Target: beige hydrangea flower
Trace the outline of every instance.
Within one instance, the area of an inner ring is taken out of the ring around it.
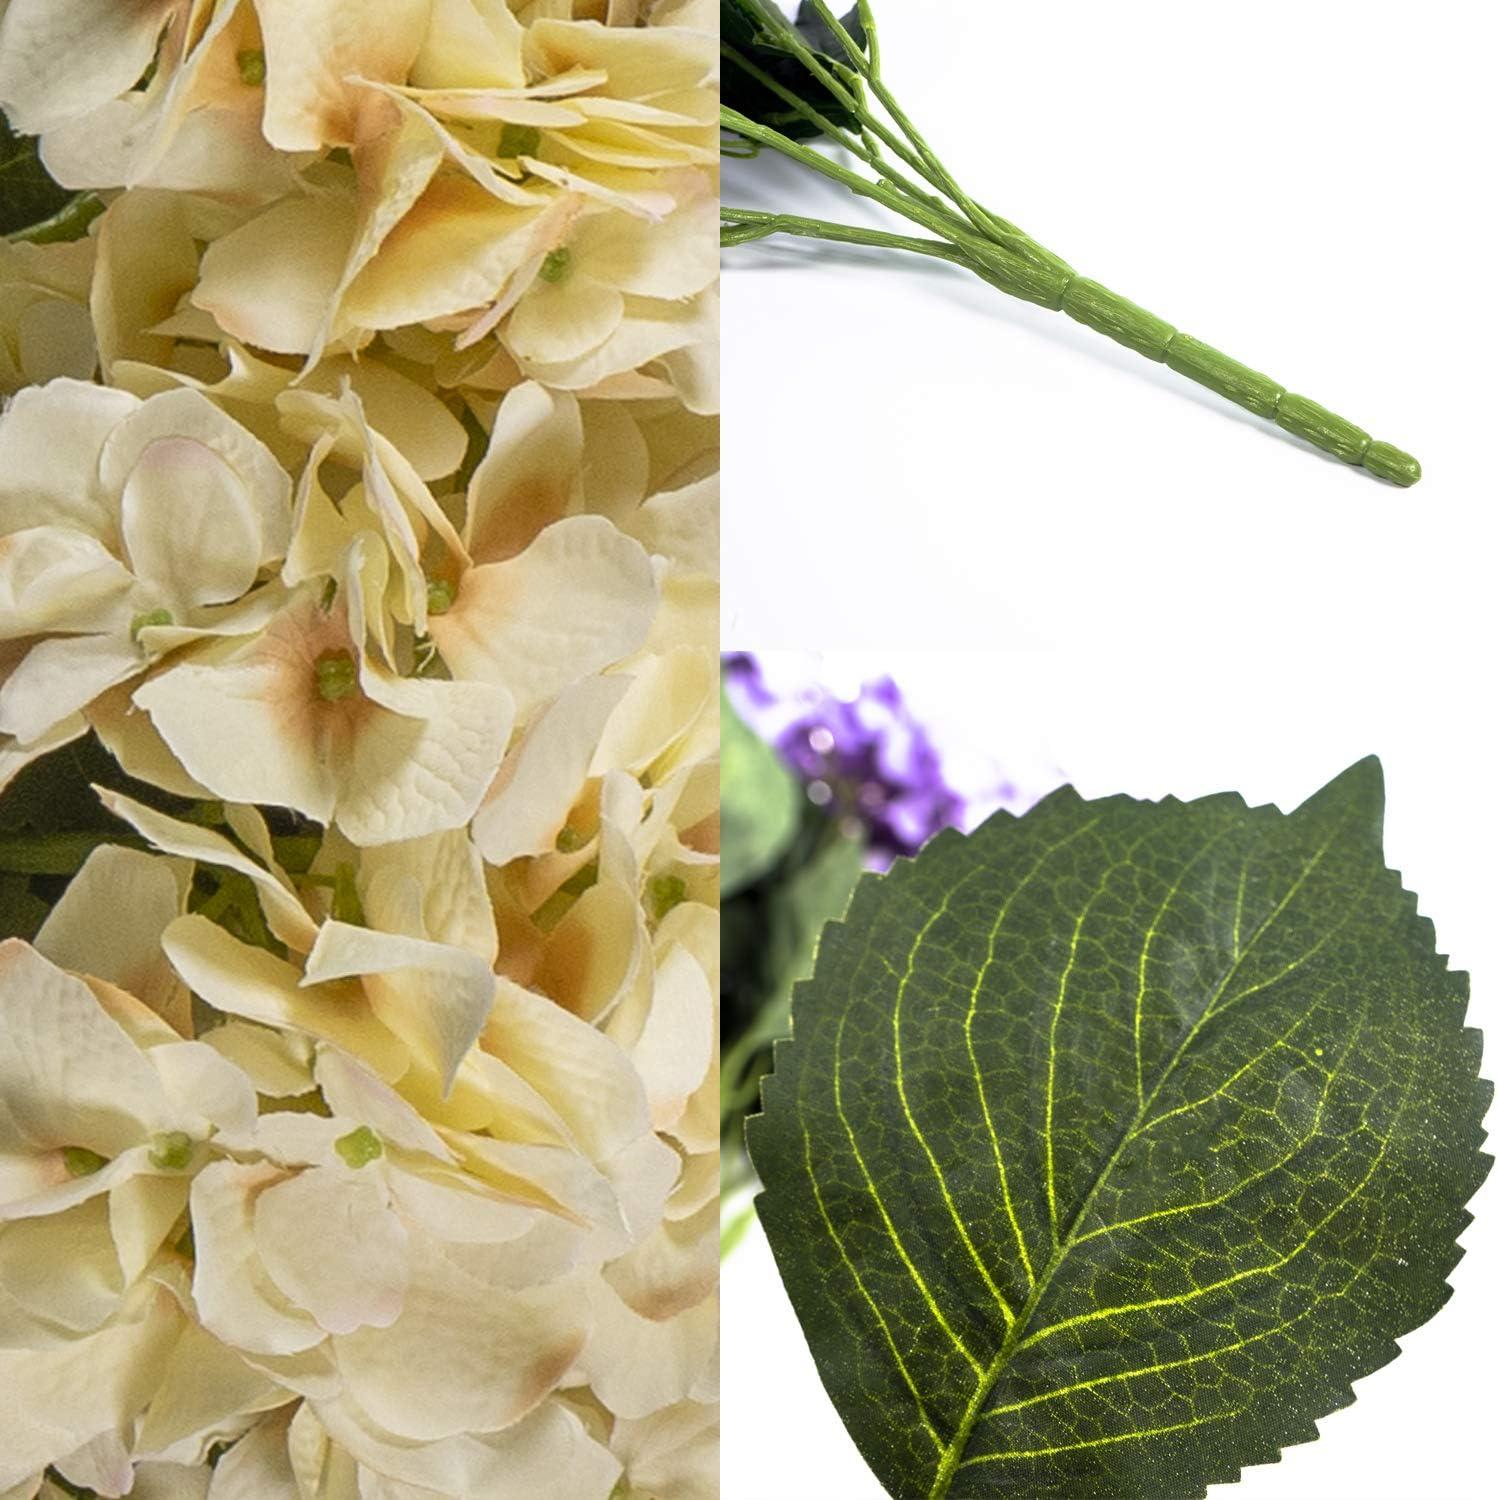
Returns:
[[[14,938],[0,945],[0,1179],[0,1363],[8,1395],[0,1485],[19,1484],[49,1463],[111,1495],[129,1488],[130,1461],[123,1438],[139,1420],[174,1443],[196,1433],[172,1373],[185,1319],[180,1253],[173,1243],[196,1177],[231,1134],[253,1128],[256,1095],[247,1076],[213,1049],[184,1039],[141,1002],[104,980],[75,978]],[[195,1361],[204,1426],[232,1421],[243,1400],[265,1404],[268,1386],[235,1355],[215,1348]],[[107,958],[111,944],[103,941],[94,952]]]
[[[41,136],[43,162],[62,185],[79,188],[136,185],[264,198],[292,187],[297,154],[352,144],[360,94],[353,78],[403,80],[420,49],[430,18],[432,0],[381,0],[379,24],[367,25],[364,0],[61,0],[11,0],[0,23],[0,99],[16,128]]]
[[[143,402],[125,393],[65,379],[21,391],[0,420],[0,639],[11,644],[0,690],[0,730],[19,751],[44,744],[106,690],[141,673],[156,656],[194,640],[227,636],[257,628],[280,606],[281,588],[266,572],[284,555],[290,529],[290,480],[263,445],[198,394],[182,389]]]
[[[714,1492],[717,1319],[716,18],[699,0],[10,0],[0,6],[0,103],[64,185],[108,189],[106,211],[77,245],[0,245],[0,384],[17,394],[0,418],[0,781],[90,729],[126,772],[194,807],[100,791],[138,847],[95,847],[28,944],[0,942],[0,1387],[0,1496],[58,1499],[73,1488],[143,1500],[706,1500]]]

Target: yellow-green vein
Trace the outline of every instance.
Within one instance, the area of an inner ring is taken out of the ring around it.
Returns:
[[[1024,1268],[1029,1286],[1034,1287],[1035,1275],[1026,1240],[1019,1225],[1009,1186],[1007,1168],[987,1096],[983,1073],[978,1062],[973,1035],[973,1028],[980,993],[995,958],[998,934],[1014,902],[1048,860],[1066,845],[1095,827],[1103,819],[1100,814],[1044,851],[1004,901],[989,933],[986,955],[972,985],[964,1026],[966,1047],[987,1129],[994,1153],[1005,1210]]]
[[[890,1240],[935,1321],[976,1372],[981,1372],[983,1367],[950,1324],[907,1251],[868,1169],[843,1105],[841,1082],[841,1050],[843,1034],[847,1016],[840,1018],[835,1038],[833,1083],[835,1107],[861,1175]]]
[[[885,1318],[867,1289],[856,1267],[847,1253],[843,1241],[827,1211],[813,1165],[810,1134],[803,1124],[802,1131],[806,1172],[819,1212],[844,1264],[882,1333],[901,1376],[910,1391],[923,1427],[939,1450],[945,1446],[928,1417],[922,1396],[907,1366]]]

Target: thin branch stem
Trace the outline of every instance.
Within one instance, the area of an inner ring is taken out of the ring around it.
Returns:
[[[862,131],[862,141],[834,124],[811,104],[730,45],[723,44],[722,55],[779,98],[831,140],[909,196],[951,219],[952,223],[960,227],[963,221],[951,212],[945,201],[926,193],[879,153],[877,147],[869,143],[867,128]]]
[[[757,231],[740,242],[782,234],[804,238],[913,252],[944,260],[971,269],[979,269],[968,255],[945,241],[905,236],[823,220],[723,206],[721,216],[724,221]]]
[[[724,126],[749,139],[755,140],[804,165],[821,175],[842,184],[857,195],[878,203],[956,244],[965,246],[982,257],[1001,257],[1007,254],[1006,250],[973,232],[961,230],[921,202],[913,201],[880,182],[871,182],[822,154],[744,116],[725,105],[721,111]]]
[[[910,168],[941,192],[947,191],[937,172],[908,144],[886,126],[868,108],[866,102],[856,97],[807,42],[798,29],[773,5],[759,6],[770,29],[789,53],[795,57],[844,109],[860,121],[866,131],[871,131]],[[850,64],[861,76],[867,76],[868,62],[851,37],[826,7],[824,0],[811,1],[829,23],[848,55]],[[986,232],[982,225],[974,225],[981,232]]]

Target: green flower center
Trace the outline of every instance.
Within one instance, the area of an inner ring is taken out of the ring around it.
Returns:
[[[570,273],[571,251],[564,246],[547,253],[539,272],[541,279],[552,284],[560,283]]]
[[[687,888],[683,879],[675,875],[659,875],[650,880],[647,889],[648,903],[654,918],[658,921],[686,898]]]
[[[368,1126],[361,1126],[335,1141],[334,1146],[339,1155],[350,1168],[359,1169],[383,1155],[383,1146],[377,1135]]]
[[[107,1158],[87,1148],[79,1146],[63,1147],[62,1155],[65,1168],[71,1177],[78,1178],[92,1175],[102,1169],[109,1162]]]
[[[588,840],[584,834],[569,823],[563,826],[557,836],[555,848],[563,854],[577,852],[586,846]]]
[[[502,159],[535,155],[541,143],[541,133],[539,128],[507,124],[503,128],[497,148],[497,156]]]
[[[138,614],[132,619],[130,629],[131,640],[138,641],[141,632],[146,628],[168,626],[175,622],[171,612],[163,608],[158,609]]]
[[[358,689],[358,676],[357,667],[351,654],[345,650],[324,652],[316,660],[315,671],[318,694],[326,702],[337,702],[354,695]]]
[[[445,579],[434,579],[427,584],[427,608],[429,614],[438,615],[446,613],[452,606],[456,597],[453,585]]]
[[[190,1136],[180,1131],[161,1133],[154,1138],[149,1156],[150,1163],[159,1169],[170,1170],[182,1170],[190,1163],[194,1144]]]
[[[255,49],[248,49],[239,52],[236,58],[240,79],[249,87],[261,87],[266,81],[266,57],[263,50]]]

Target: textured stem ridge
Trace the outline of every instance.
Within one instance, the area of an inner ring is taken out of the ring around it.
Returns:
[[[1151,360],[1160,363],[1349,464],[1362,467],[1378,477],[1401,486],[1414,485],[1422,474],[1416,458],[1388,443],[1374,440],[1368,432],[1307,398],[1289,393],[1284,386],[1196,339],[1095,282],[1081,277],[1065,281],[1059,300],[1060,311]]]
[[[723,58],[809,132],[839,146],[876,175],[872,180],[785,133],[726,105],[722,110],[722,126],[753,145],[773,150],[940,236],[933,240],[891,235],[811,218],[724,207],[722,243],[726,248],[779,234],[910,251],[962,265],[1007,294],[1066,315],[1231,401],[1340,460],[1403,488],[1418,482],[1422,468],[1413,456],[1199,340],[1090,279],[1078,276],[1063,260],[975,201],[958,185],[894,98],[883,79],[871,6],[864,0],[857,7],[864,38],[855,38],[822,0],[811,5],[847,62],[835,64],[817,51],[779,11],[756,0],[734,0],[738,13],[751,15],[760,29],[758,41],[804,68],[808,83],[799,91],[724,39]],[[916,183],[884,154],[885,146],[926,185]],[[870,93],[896,131],[869,104]]]

